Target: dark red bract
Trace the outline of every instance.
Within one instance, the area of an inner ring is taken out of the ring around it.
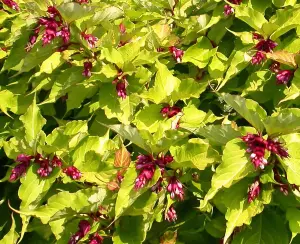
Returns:
[[[172,53],[174,58],[177,63],[180,63],[182,60],[183,54],[184,56],[184,51],[175,47],[176,46],[171,46],[170,48],[169,46],[169,51]]]
[[[91,227],[90,223],[86,220],[81,220],[79,223],[78,228],[80,229],[73,235],[72,235],[68,243],[69,244],[74,244],[79,243],[77,242],[81,239],[90,231]]]
[[[90,240],[89,244],[102,244],[104,239],[103,240],[103,236],[102,238],[98,233],[95,233],[90,239]]]
[[[257,53],[252,57],[251,63],[254,65],[256,65],[262,63],[265,58],[265,54],[263,52],[259,51],[255,52]]]
[[[91,70],[93,66],[91,62],[87,61],[85,62],[84,63],[84,69],[82,73],[82,75],[88,78],[91,77]]]
[[[127,95],[126,90],[126,85],[125,81],[119,81],[116,85],[117,96],[123,98],[121,99],[125,99]]]
[[[16,11],[19,11],[20,9],[18,5],[15,1],[11,0],[2,0],[3,4],[4,4],[10,8]]]
[[[166,117],[171,118],[175,116],[179,113],[182,112],[181,108],[180,108],[176,106],[172,106],[172,107],[169,105],[167,105],[163,107],[160,112],[163,116],[164,117]]]
[[[82,38],[86,40],[87,41],[90,48],[94,48],[95,47],[98,40],[98,38],[91,34],[87,34],[84,32],[82,33],[81,34]]]

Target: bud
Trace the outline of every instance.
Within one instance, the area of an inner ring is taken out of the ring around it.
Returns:
[[[289,81],[293,75],[294,73],[294,71],[288,70],[282,70],[277,73],[276,78],[277,82],[276,82],[279,86],[279,84],[283,84],[286,85]]]
[[[92,67],[93,67],[91,62],[84,62],[84,69],[82,73],[82,75],[88,78],[91,77],[91,71]]]
[[[20,9],[17,3],[12,0],[2,0],[3,4],[4,4],[10,8],[16,11],[19,11]]]
[[[98,233],[95,233],[90,239],[90,240],[89,244],[102,244],[104,239],[103,240],[103,236],[102,238]]]
[[[122,22],[119,26],[119,30],[121,34],[125,34],[126,32],[126,28],[124,24]]]
[[[175,47],[176,46],[171,46],[170,48],[169,46],[169,51],[172,53],[174,58],[177,63],[180,63],[182,60],[183,54],[184,56],[184,51]]]
[[[81,35],[83,38],[84,39],[87,41],[90,48],[94,48],[95,47],[98,40],[99,39],[91,34],[85,34],[85,32],[84,32],[82,33],[81,34]]]
[[[248,191],[248,202],[250,203],[259,196],[260,192],[260,183],[257,179],[254,183],[252,183]]]
[[[275,61],[276,62],[273,62],[269,68],[270,70],[271,71],[275,73],[278,73],[280,70],[280,63]]]
[[[256,65],[262,63],[265,58],[265,54],[260,51],[255,52],[257,53],[252,57],[251,63],[254,65]]]
[[[123,98],[121,99],[125,99],[127,95],[126,90],[126,83],[123,81],[121,81],[116,84],[117,96]]]

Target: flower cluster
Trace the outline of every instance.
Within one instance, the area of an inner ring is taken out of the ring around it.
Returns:
[[[270,67],[269,69],[276,74],[276,84],[278,85],[282,84],[287,85],[290,80],[292,77],[294,73],[294,70],[281,70],[280,67],[280,63],[278,62],[273,62]]]
[[[256,134],[252,134],[248,133],[247,135],[242,137],[242,140],[248,145],[247,152],[252,154],[250,156],[252,162],[255,167],[256,168],[260,167],[262,170],[268,163],[268,162],[264,157],[266,149],[267,150],[283,158],[285,158],[289,156],[287,150],[283,148],[281,143],[277,141],[270,138],[269,137],[266,141],[261,135]]]
[[[126,87],[128,86],[128,82],[126,76],[127,75],[123,75],[123,71],[118,68],[117,67],[118,72],[117,77],[113,80],[112,84],[116,84],[116,86],[117,96],[123,98],[121,99],[125,99],[127,95]]]
[[[227,3],[224,7],[224,15],[226,16],[230,15],[234,13],[234,9],[228,4]],[[227,1],[233,4],[240,5],[242,2],[242,0],[229,0]]]
[[[91,34],[87,34],[84,32],[81,33],[82,38],[88,42],[88,46],[91,48],[94,48],[95,47],[98,40],[98,38]]]
[[[251,184],[248,190],[248,203],[250,203],[259,196],[260,192],[260,184],[259,180],[255,180],[254,183]]]
[[[40,168],[37,170],[37,174],[39,174],[41,178],[49,176],[50,174],[53,170],[53,168],[62,166],[61,160],[55,155],[50,161],[49,157],[44,158],[41,154],[37,154],[36,156],[32,156],[23,154],[19,154],[16,160],[16,161],[20,163],[15,168],[14,167],[10,176],[10,181],[14,181],[16,180],[25,174],[30,164],[30,163],[33,158],[35,163],[39,164]]]
[[[37,39],[42,27],[43,27],[44,31],[42,35],[43,46],[53,42],[51,41],[57,37],[61,37],[62,40],[65,46],[66,45],[68,44],[70,39],[70,31],[67,25],[64,24],[62,17],[58,11],[54,6],[49,6],[47,11],[48,15],[47,17],[43,17],[39,18],[38,26],[35,28],[34,33],[30,38],[26,48],[27,51],[29,51],[35,43]]]
[[[62,165],[62,163],[60,159],[56,156],[53,157],[51,161],[48,157],[44,158],[41,154],[37,154],[35,157],[35,163],[37,163],[41,166],[40,167],[37,171],[37,172],[40,176],[41,177],[46,177],[50,175],[50,174],[53,170],[53,168],[57,167],[61,167]]]
[[[75,166],[70,166],[66,168],[63,171],[66,175],[70,177],[74,180],[79,180],[81,178],[82,174]]]
[[[257,33],[253,33],[253,39],[258,41],[259,42],[255,45],[256,53],[252,58],[251,62],[253,63],[251,64],[259,64],[266,58],[265,53],[273,52],[272,51],[278,44],[270,39],[266,39],[266,41],[261,35]]]
[[[162,173],[163,173],[167,164],[172,162],[174,157],[170,156],[158,156],[155,160],[152,155],[139,155],[137,158],[136,165],[136,169],[140,171],[138,176],[135,182],[135,189],[137,190],[145,186],[146,182],[147,183],[153,178],[156,167],[157,166],[159,167]]]
[[[81,239],[90,231],[91,227],[90,223],[86,220],[81,220],[79,223],[78,228],[79,230],[73,235],[71,237],[68,243],[69,244],[74,244],[78,243],[80,239]]]
[[[175,47],[176,46],[171,46],[170,48],[169,46],[169,51],[172,53],[174,58],[177,63],[180,63],[182,60],[183,54],[184,56],[184,51]]]
[[[20,9],[18,5],[15,1],[11,0],[2,0],[3,4],[4,4],[10,8],[16,11],[19,11]]]

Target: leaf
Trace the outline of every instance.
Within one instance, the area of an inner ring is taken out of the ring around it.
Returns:
[[[15,221],[13,215],[13,214],[11,215],[12,223],[11,228],[8,233],[4,236],[2,240],[0,240],[0,243],[3,244],[16,244],[19,237],[18,233],[15,230],[16,226]]]
[[[34,152],[36,152],[37,141],[39,140],[39,137],[43,127],[46,123],[46,119],[42,116],[39,108],[36,104],[36,100],[34,99],[32,104],[24,115],[20,116],[20,121],[22,121],[24,126],[25,132],[25,138],[26,140],[33,149]]]
[[[285,170],[287,175],[287,179],[290,184],[293,184],[300,185],[300,154],[299,150],[300,140],[299,134],[290,134],[292,135],[288,135],[281,137],[283,138],[285,142],[284,147],[288,149],[289,157],[281,160],[280,161]]]
[[[204,68],[209,62],[211,57],[215,54],[216,50],[212,49],[212,45],[207,37],[200,37],[198,40],[197,44],[194,45],[190,47],[185,51],[183,56],[182,58],[182,62],[190,62],[197,66],[199,68]]]
[[[271,59],[278,62],[282,64],[285,64],[290,66],[294,68],[297,68],[296,58],[295,60],[297,54],[291,53],[288,52],[283,50],[278,50],[280,51],[271,52],[273,53],[268,53],[266,54],[267,58]]]
[[[102,10],[94,12],[96,13],[86,22],[86,26],[88,27],[91,26],[95,26],[100,24],[104,21],[110,21],[118,18],[122,16],[123,15],[123,11],[121,8],[114,6],[109,6],[105,8]]]
[[[207,166],[213,163],[217,160],[219,155],[218,155],[217,151],[216,151],[210,147],[208,143],[203,140],[195,138],[191,139],[186,143],[182,145],[178,146],[173,146],[169,149],[171,154],[174,158],[175,163],[170,164],[170,167],[176,168],[179,167],[183,167],[181,166],[187,167],[196,168],[200,170],[204,170]]]
[[[262,121],[264,119],[268,116],[265,110],[256,102],[252,100],[243,98],[241,96],[237,96],[228,94],[222,94],[221,97],[226,103],[232,107],[244,118],[254,127],[261,133],[264,129],[264,125]]]
[[[211,125],[200,128],[198,128],[200,129],[194,132],[197,134],[203,136],[209,140],[211,144],[220,145],[224,145],[228,142],[233,139],[242,136],[241,132],[238,131],[233,128],[232,129],[232,125]]]
[[[224,243],[226,243],[236,227],[239,227],[245,224],[250,225],[252,217],[262,212],[264,208],[264,204],[269,204],[271,200],[272,191],[272,187],[266,188],[261,189],[261,193],[255,200],[248,204],[247,195],[248,187],[252,182],[252,180],[245,178],[237,184],[233,185],[232,187],[221,192],[217,195],[215,200],[223,205],[226,212],[225,217],[227,221],[226,226],[226,232],[224,238]]]
[[[254,29],[259,32],[262,28],[263,24],[267,23],[267,21],[264,16],[263,13],[257,11],[252,8],[249,8],[246,4],[243,4],[239,5],[231,5],[234,6],[235,13],[235,17],[242,20],[243,21]]]
[[[223,188],[228,188],[254,171],[254,167],[250,160],[249,154],[246,151],[247,147],[242,140],[237,138],[230,141],[226,144],[223,153],[222,162],[217,168],[215,173],[212,178],[211,184],[211,188],[208,192],[201,204],[200,208],[203,209],[205,208],[209,200],[213,198],[218,191]]]
[[[62,15],[63,19],[69,23],[82,18],[92,15],[95,9],[95,7],[85,4],[79,5],[81,4],[75,3],[64,3],[60,5],[57,8],[61,15]]]
[[[146,237],[146,234],[150,225],[150,223],[142,216],[122,216],[116,225],[117,228],[114,234],[113,238],[113,242],[116,244],[142,244]]]
[[[31,165],[28,169],[25,177],[21,179],[21,183],[22,183],[19,189],[18,194],[19,197],[22,201],[21,206],[21,210],[33,209],[39,205],[42,198],[48,191],[56,179],[59,174],[59,169],[55,168],[53,170],[50,175],[46,178],[45,179],[41,179],[39,175],[36,173],[39,167],[39,165],[35,164]]]
[[[126,172],[124,176],[124,178],[121,184],[118,194],[115,207],[115,218],[119,218],[122,214],[123,216],[125,212],[137,199],[140,196],[156,183],[160,175],[160,170],[156,170],[153,177],[147,185],[141,189],[137,190],[134,189],[135,179],[137,178],[138,174],[135,168],[136,167],[130,166]]]
[[[286,217],[289,222],[289,227],[293,235],[298,235],[296,234],[300,233],[300,210],[299,210],[295,208],[289,208],[286,213]]]
[[[283,109],[278,112],[274,113],[270,116],[266,118],[263,122],[267,132],[269,136],[275,136],[288,134],[296,132],[300,130],[300,123],[299,125],[300,117],[300,109],[296,108],[290,108],[286,109]]]
[[[41,219],[42,223],[46,224],[50,221],[61,219],[61,218],[58,214],[56,218],[55,216],[56,213],[60,213],[58,212],[64,210],[71,208],[73,212],[79,212],[86,207],[91,205],[90,198],[96,194],[102,198],[97,197],[99,205],[103,201],[107,193],[105,189],[102,189],[95,187],[83,189],[72,193],[65,191],[60,192],[52,196],[48,199],[47,204],[40,207],[32,211],[28,211],[28,213],[37,217]]]
[[[242,231],[235,236],[233,240],[232,244],[249,243],[267,243],[278,244],[289,243],[288,231],[287,230],[284,219],[280,217],[279,213],[269,210],[265,210],[263,213],[257,216],[253,219],[250,227]]]
[[[8,108],[12,108],[13,107],[15,102],[15,98],[16,98],[14,94],[8,90],[1,90],[0,93],[1,100],[0,109],[3,113],[10,117],[10,115],[8,113]]]
[[[40,68],[40,72],[43,73],[51,74],[53,71],[55,69],[60,66],[63,62],[62,56],[60,52],[55,52],[47,59],[42,63]]]
[[[149,152],[151,151],[149,147],[146,143],[145,141],[140,135],[137,129],[133,127],[129,126],[121,125],[108,125],[102,124],[105,126],[111,129],[117,133],[122,137],[130,141],[138,146],[143,149]]]
[[[129,165],[131,161],[130,153],[127,151],[126,146],[125,148],[122,144],[122,147],[115,152],[114,166],[117,167],[127,168]]]
[[[155,82],[153,88],[151,88],[147,91],[141,94],[141,98],[142,97],[151,101],[157,104],[167,101],[169,96],[173,93],[171,92],[178,90],[181,81],[176,77],[172,75],[172,74],[164,64],[157,62],[156,65],[157,70],[158,70],[155,78]]]
[[[274,25],[273,32],[274,33],[271,33],[270,39],[275,40],[281,36],[282,35],[286,33],[290,30],[297,27],[299,24],[300,9],[298,8],[293,8],[287,10],[285,9],[277,10],[276,15],[269,21]]]

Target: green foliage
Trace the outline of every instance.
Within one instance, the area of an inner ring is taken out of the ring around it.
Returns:
[[[244,243],[287,244],[300,243],[300,150],[300,71],[299,67],[300,2],[296,0],[230,0],[184,1],[170,0],[138,1],[62,0],[42,1],[9,0],[0,2],[0,98],[0,185],[0,243],[8,244],[23,243],[91,243],[99,235],[98,243],[135,244],[215,243],[234,244]],[[90,225],[85,233],[82,229],[83,224]]]

